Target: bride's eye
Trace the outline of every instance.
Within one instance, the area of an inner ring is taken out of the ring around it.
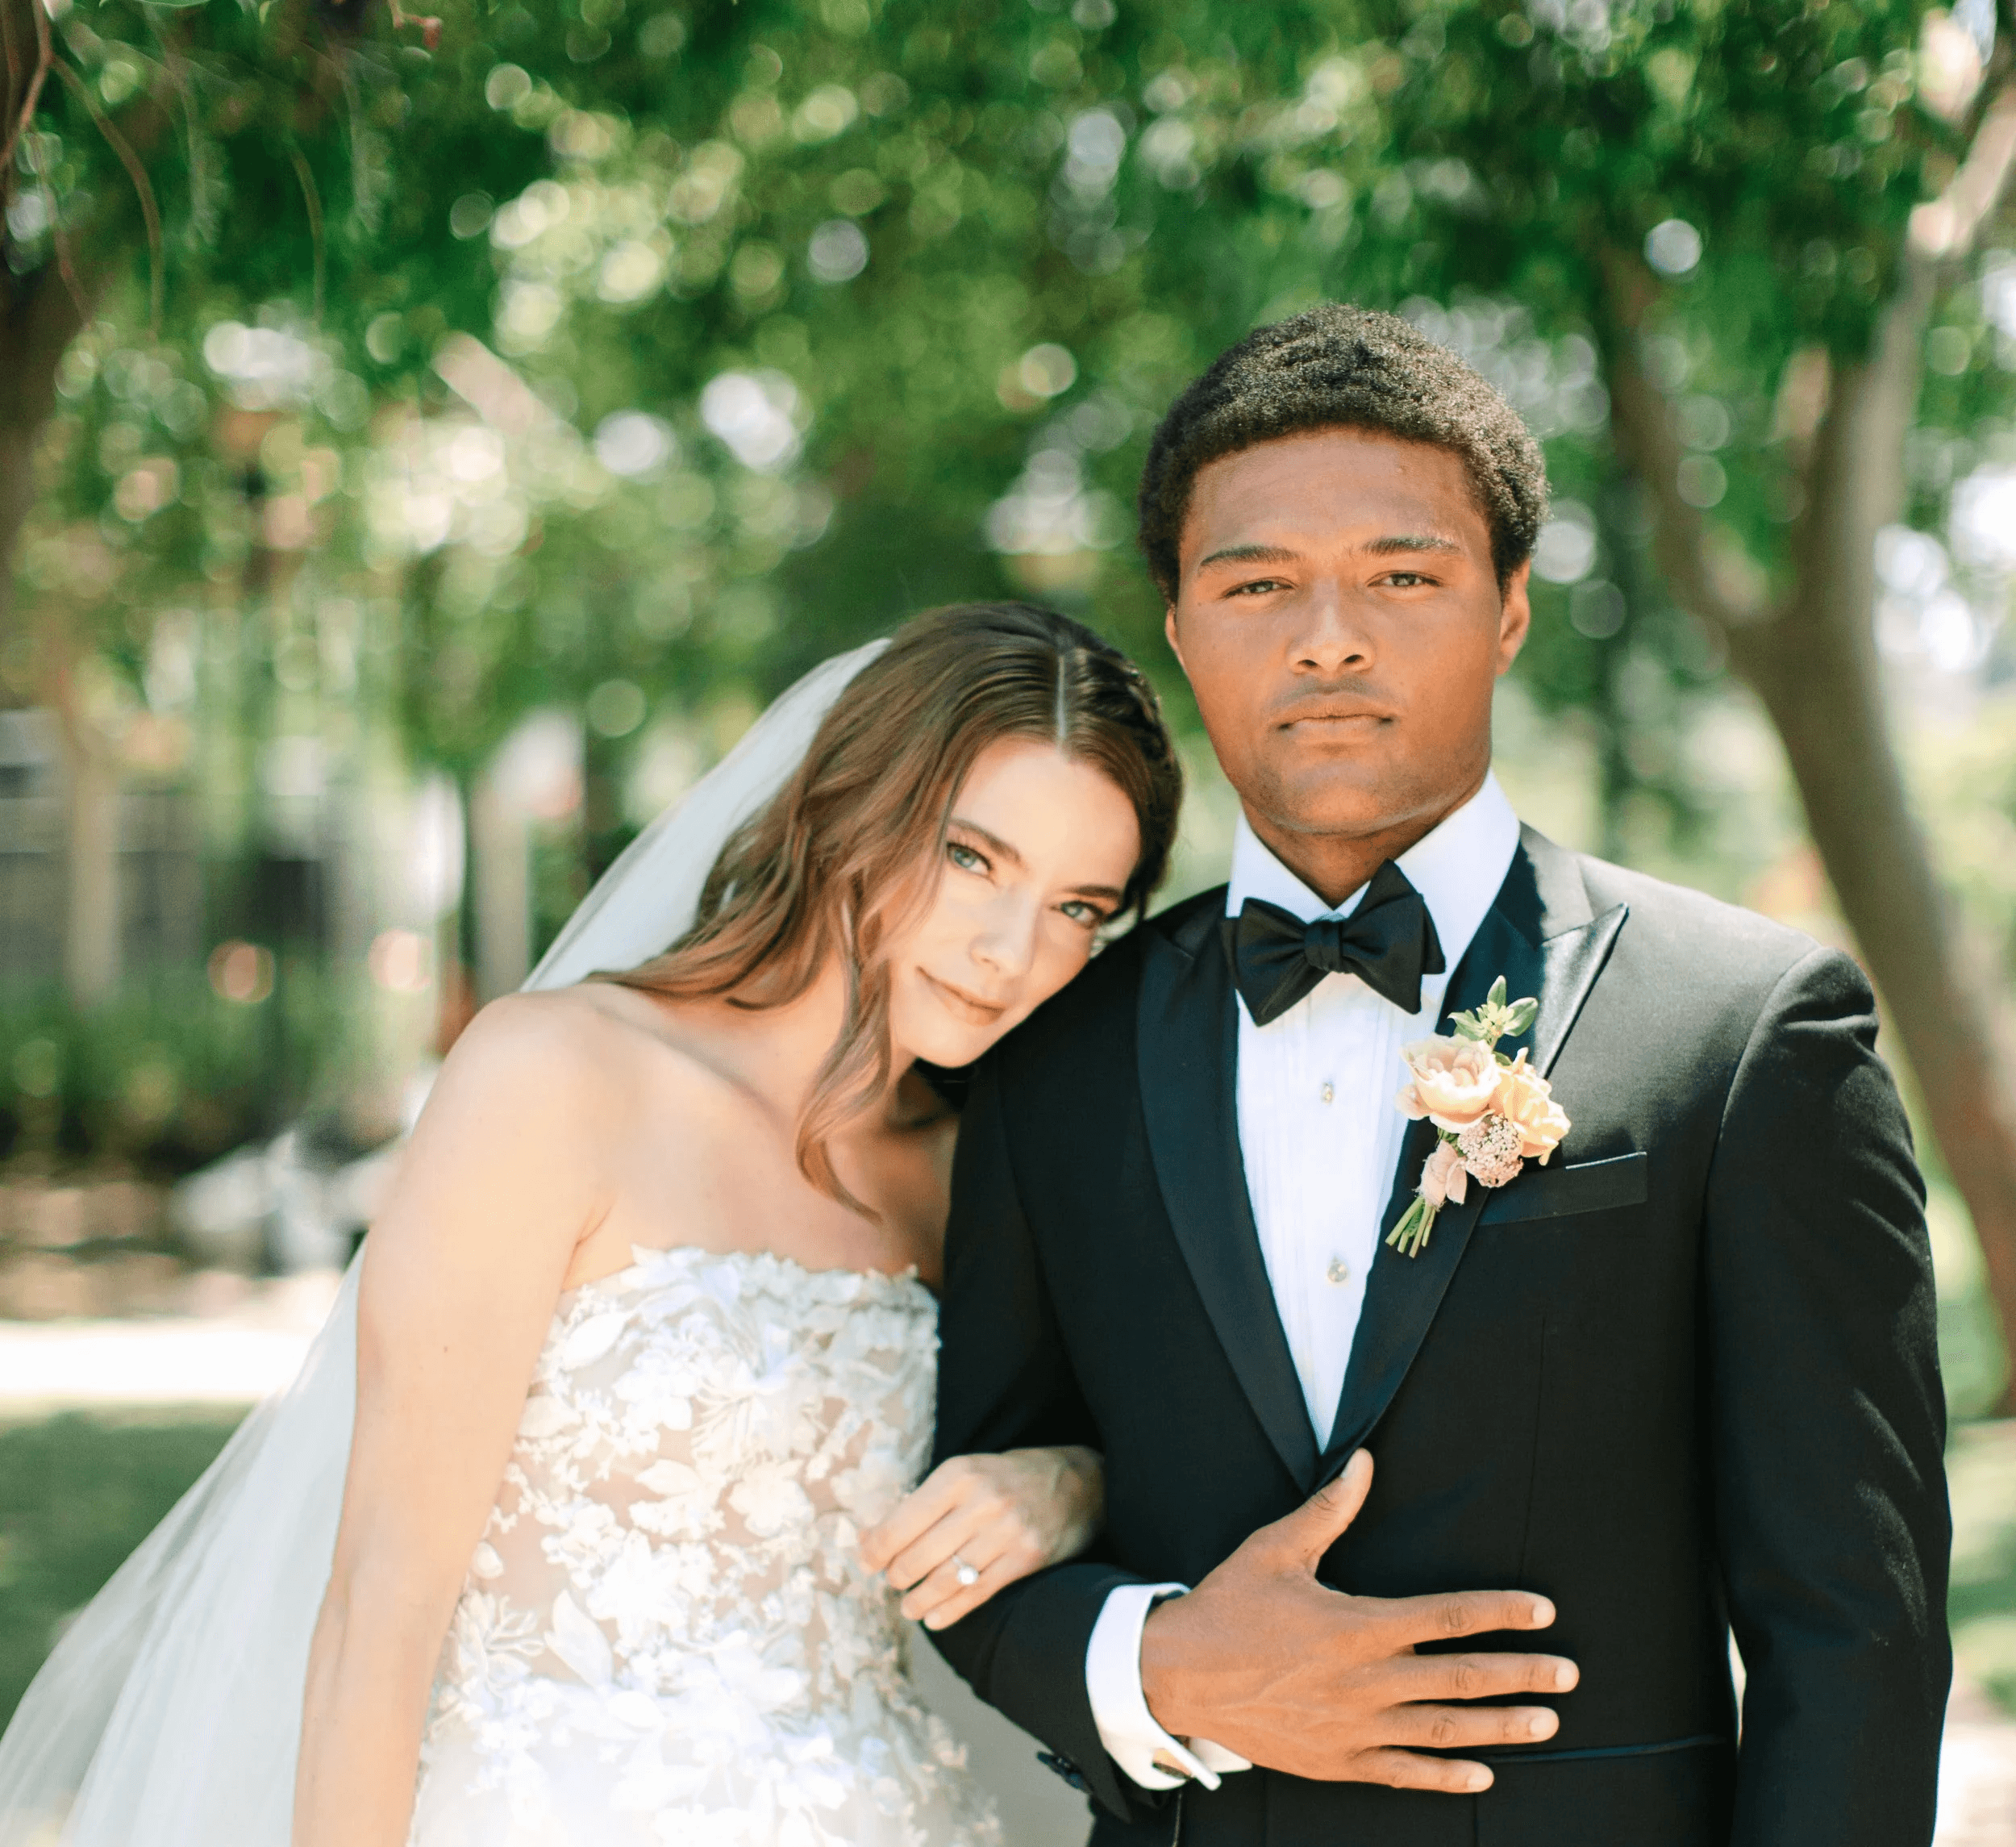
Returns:
[[[1109,920],[1107,913],[1097,905],[1085,900],[1070,900],[1059,907],[1063,914],[1073,921],[1095,929]]]
[[[990,869],[989,863],[984,856],[973,848],[953,840],[947,843],[947,854],[952,863],[963,870],[984,874]]]

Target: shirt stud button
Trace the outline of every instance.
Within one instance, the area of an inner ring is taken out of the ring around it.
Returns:
[[[1351,1273],[1349,1266],[1342,1258],[1333,1258],[1327,1266],[1326,1272],[1327,1279],[1333,1285],[1342,1285],[1350,1281]]]
[[[1334,1102],[1335,1087],[1332,1082],[1327,1081],[1321,1086],[1319,1094],[1321,1101],[1327,1105]]]

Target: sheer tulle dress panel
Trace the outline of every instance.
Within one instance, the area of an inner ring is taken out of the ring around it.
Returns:
[[[914,1278],[807,1270],[774,1255],[638,1251],[631,1270],[564,1297],[539,1365],[495,1511],[475,1555],[445,1649],[426,1737],[411,1847],[989,1847],[999,1830],[945,1728],[921,1705],[902,1669],[904,1633],[891,1593],[860,1565],[856,1536],[891,1507],[927,1461],[935,1371],[935,1304]]]

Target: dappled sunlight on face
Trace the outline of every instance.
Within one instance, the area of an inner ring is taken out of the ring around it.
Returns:
[[[954,1069],[970,1063],[1083,968],[1102,926],[1116,915],[1141,851],[1138,824],[1130,798],[1101,771],[1039,742],[1010,739],[982,752],[955,802],[934,890],[926,905],[889,944],[891,1033],[899,1058],[917,1057]]]

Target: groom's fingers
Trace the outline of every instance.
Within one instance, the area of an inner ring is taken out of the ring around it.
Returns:
[[[1491,1787],[1493,1773],[1481,1763],[1422,1756],[1410,1751],[1384,1749],[1365,1752],[1358,1761],[1350,1780],[1382,1784],[1397,1788],[1431,1791],[1453,1794],[1475,1794]]]
[[[1411,1701],[1486,1699],[1522,1693],[1553,1695],[1570,1691],[1580,1678],[1576,1663],[1560,1657],[1501,1653],[1415,1654],[1391,1664],[1397,1684],[1396,1697]]]
[[[1356,1451],[1340,1474],[1319,1489],[1298,1508],[1255,1535],[1268,1547],[1281,1549],[1297,1564],[1312,1572],[1324,1554],[1349,1527],[1364,1504],[1372,1484],[1374,1464],[1368,1451]]]
[[[1397,1642],[1408,1645],[1500,1631],[1545,1628],[1555,1621],[1556,1611],[1551,1600],[1529,1592],[1480,1591],[1422,1595],[1376,1601],[1377,1620]]]
[[[1418,1704],[1393,1707],[1381,1730],[1389,1743],[1397,1746],[1423,1750],[1470,1749],[1502,1745],[1527,1745],[1553,1737],[1559,1729],[1559,1715],[1547,1707],[1482,1707]]]

